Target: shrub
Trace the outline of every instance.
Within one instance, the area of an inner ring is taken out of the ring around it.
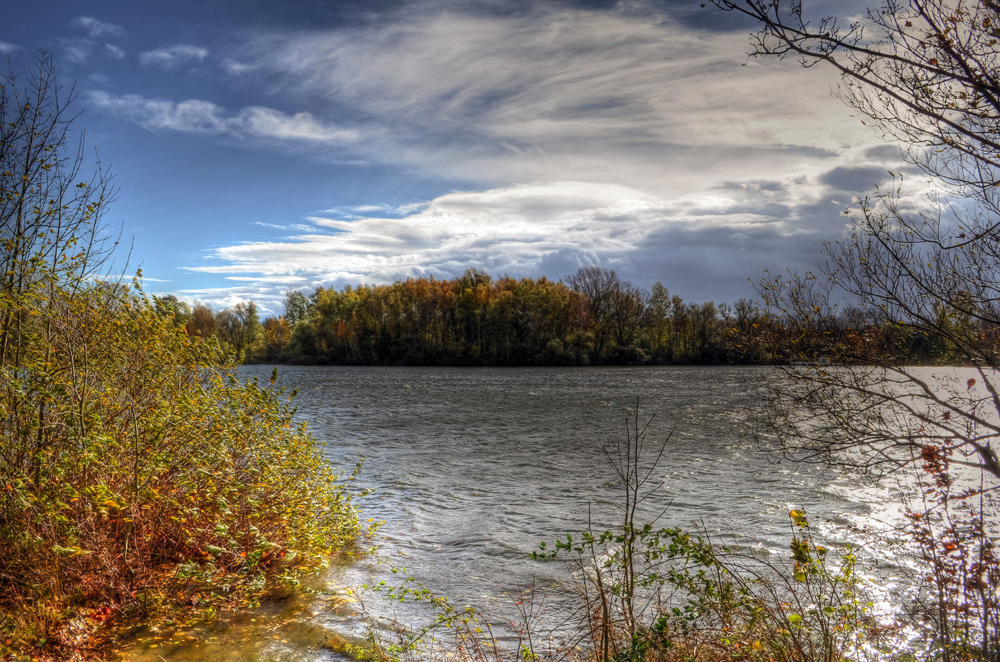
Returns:
[[[3,648],[20,649],[45,644],[75,607],[104,605],[141,614],[155,613],[162,605],[254,602],[274,577],[294,584],[303,572],[322,566],[325,555],[349,545],[361,532],[351,498],[303,424],[293,424],[293,410],[273,384],[241,383],[229,370],[235,358],[214,341],[192,337],[154,310],[138,290],[97,284],[70,291],[56,286],[24,312],[27,321],[18,364],[0,366],[0,546],[0,623]]]
[[[81,177],[82,151],[68,152],[71,94],[60,94],[50,57],[43,52],[23,91],[12,73],[0,79],[0,489],[0,657],[53,644],[80,645],[80,619],[84,638],[99,624],[117,616],[168,613],[171,607],[253,603],[277,580],[295,586],[302,574],[323,565],[328,554],[348,546],[361,532],[356,512],[338,472],[327,464],[315,439],[293,421],[294,410],[274,385],[242,384],[233,373],[236,356],[213,340],[188,335],[165,298],[152,304],[137,287],[101,275],[114,249],[100,218],[115,192],[99,162],[89,180]]]

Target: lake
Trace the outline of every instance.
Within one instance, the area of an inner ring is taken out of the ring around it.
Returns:
[[[392,577],[390,566],[403,566],[425,586],[457,603],[503,612],[507,593],[534,584],[547,594],[551,610],[558,610],[573,600],[571,573],[565,564],[533,562],[528,556],[541,542],[586,529],[589,514],[597,531],[615,523],[618,488],[603,452],[604,445],[624,435],[626,420],[638,404],[642,423],[654,415],[648,434],[649,444],[669,438],[657,474],[663,485],[644,505],[647,518],[663,513],[661,524],[706,529],[726,544],[756,544],[783,554],[790,538],[788,510],[803,507],[823,537],[833,543],[861,539],[861,528],[874,521],[869,501],[885,497],[857,487],[821,468],[789,465],[740,445],[740,430],[746,425],[744,408],[758,401],[759,393],[782,376],[768,367],[413,368],[280,367],[279,384],[299,388],[298,412],[325,446],[330,461],[349,470],[360,457],[366,461],[356,487],[372,491],[360,501],[364,516],[385,522],[379,534],[381,562],[369,559],[347,565],[331,575],[330,582],[346,587]],[[332,609],[312,609],[298,605],[295,618],[360,637],[365,627],[356,604]],[[250,656],[262,659],[319,659],[331,653],[304,650],[279,633]],[[408,604],[393,610],[368,598],[367,607],[377,615],[416,623],[424,614]],[[247,366],[239,374],[267,382],[270,366]]]

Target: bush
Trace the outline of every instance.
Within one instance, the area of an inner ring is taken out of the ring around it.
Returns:
[[[325,555],[349,545],[360,533],[357,515],[338,473],[327,464],[315,439],[291,419],[294,412],[273,384],[241,383],[228,369],[236,358],[214,341],[192,337],[156,311],[136,289],[98,284],[71,290],[55,286],[25,309],[18,363],[0,366],[0,543],[6,552],[0,556],[0,649],[21,650],[50,642],[64,619],[80,607],[110,606],[124,612],[149,614],[171,605],[255,602],[274,577],[295,584],[302,573],[323,565]]]
[[[274,385],[240,384],[233,373],[236,356],[213,340],[188,335],[165,299],[151,304],[138,287],[102,276],[114,249],[100,217],[116,194],[99,162],[89,178],[82,177],[83,150],[68,151],[72,94],[60,94],[50,56],[42,52],[23,90],[12,72],[0,80],[0,496],[0,657],[49,645],[80,646],[98,625],[118,616],[168,614],[172,607],[253,603],[276,581],[295,586],[302,574],[323,565],[327,555],[350,544],[362,532],[350,497],[304,425],[293,425],[293,411]]]

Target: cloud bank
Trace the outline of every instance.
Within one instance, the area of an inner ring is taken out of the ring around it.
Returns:
[[[223,67],[241,84],[261,90],[283,105],[295,104],[324,124],[365,126],[365,138],[334,154],[323,131],[315,134],[318,155],[338,162],[350,159],[419,170],[421,176],[455,179],[491,186],[538,181],[583,181],[612,182],[652,190],[682,193],[713,179],[731,177],[734,161],[754,161],[756,169],[792,171],[805,159],[827,157],[858,142],[858,125],[828,93],[835,78],[821,68],[803,72],[795,63],[745,61],[745,42],[728,34],[698,32],[668,21],[561,9],[524,17],[499,18],[440,12],[403,23],[360,28],[250,35],[243,46],[223,57]],[[182,58],[203,58],[208,52],[186,45],[142,53],[144,64],[171,67]],[[134,106],[126,116],[142,126],[163,130],[160,105]],[[213,102],[194,99],[172,103],[189,107]],[[308,134],[293,132],[290,140],[308,140]]]
[[[658,279],[682,295],[697,300],[732,300],[753,295],[746,278],[774,265],[774,254],[786,255],[781,267],[814,268],[824,239],[842,235],[850,221],[842,216],[843,204],[860,193],[890,176],[882,164],[899,162],[857,150],[845,156],[835,168],[776,180],[727,181],[707,190],[676,197],[657,196],[623,185],[568,181],[445,194],[400,217],[347,214],[309,217],[309,228],[283,226],[276,229],[301,232],[280,240],[224,246],[211,251],[211,264],[192,270],[222,276],[234,287],[209,290],[188,290],[185,295],[221,304],[249,296],[271,312],[280,313],[281,294],[289,288],[388,282],[417,276],[455,277],[471,266],[499,275],[565,277],[585,265],[600,264],[647,288]]]

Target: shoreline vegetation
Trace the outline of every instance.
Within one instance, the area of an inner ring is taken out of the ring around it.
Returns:
[[[948,339],[950,327],[991,334],[996,331],[969,318],[956,318],[948,306],[940,305],[937,313],[946,332],[934,334],[914,327],[906,319],[886,324],[878,311],[847,307],[820,320],[764,314],[751,300],[741,299],[735,304],[689,304],[657,282],[649,292],[621,279],[614,271],[591,266],[562,280],[498,277],[469,268],[462,277],[439,281],[432,277],[409,279],[386,285],[346,286],[340,290],[320,286],[308,297],[300,291],[287,291],[283,315],[262,320],[253,301],[216,312],[201,304],[190,305],[171,295],[155,298],[157,310],[193,337],[213,337],[233,348],[248,363],[278,363],[299,365],[467,366],[703,365],[828,364],[831,357],[843,361],[861,345],[868,356],[897,365],[970,365],[967,356]]]
[[[360,523],[350,483],[360,466],[347,475],[328,464],[318,441],[294,417],[292,398],[272,383],[242,382],[234,376],[237,354],[216,339],[192,336],[163,316],[137,286],[110,270],[115,243],[101,219],[116,190],[98,162],[92,172],[84,172],[83,151],[70,145],[72,94],[58,88],[51,56],[41,53],[23,88],[11,72],[0,83],[0,417],[0,659],[73,659],[107,657],[129,621],[181,622],[255,604],[268,595],[297,587],[305,576],[326,566],[333,555],[359,552],[372,529]]]

